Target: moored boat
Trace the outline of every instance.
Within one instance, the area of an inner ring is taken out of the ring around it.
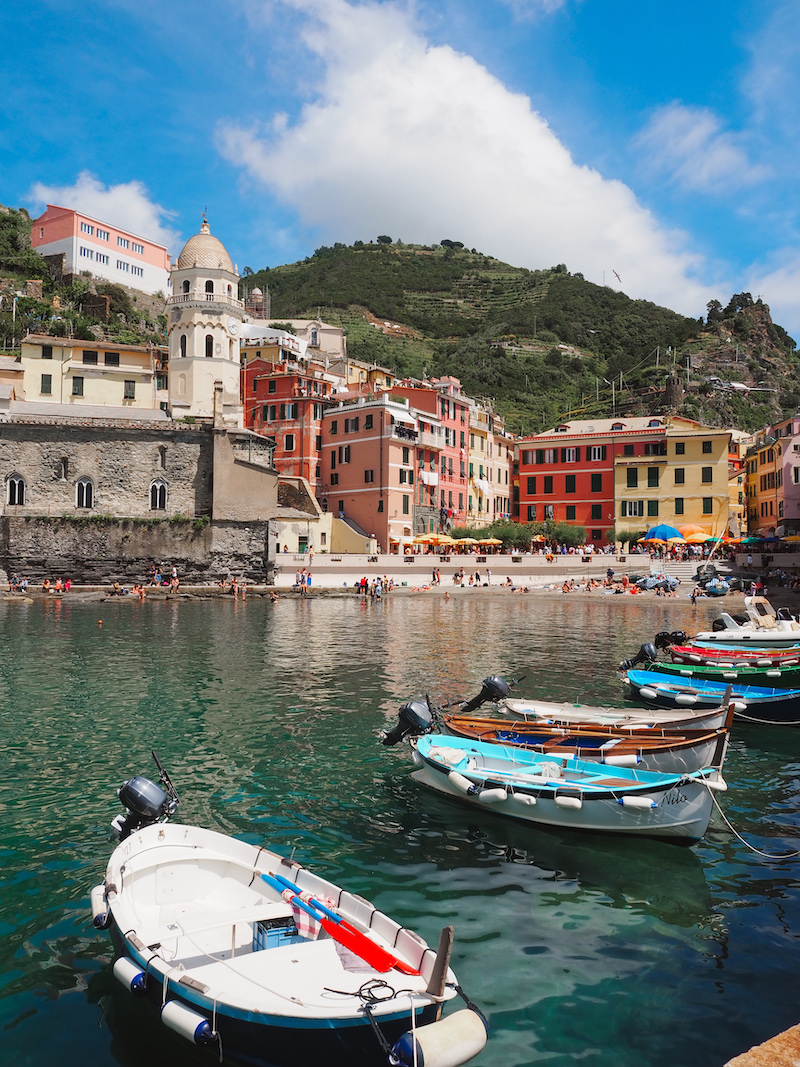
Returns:
[[[669,675],[676,678],[700,679],[725,684],[800,690],[800,666],[769,666],[763,667],[743,665],[723,660],[712,665],[668,661],[651,663],[643,666],[642,670]]]
[[[671,645],[666,650],[673,662],[694,665],[700,665],[734,667],[754,667],[763,668],[800,666],[800,646],[791,646],[787,648],[732,647],[707,647],[690,644],[688,645]]]
[[[209,1046],[230,1063],[315,1067],[319,1064],[463,1064],[485,1047],[486,1021],[471,1002],[462,1010],[440,1019],[443,1005],[457,997],[456,979],[448,965],[453,928],[445,928],[438,951],[364,900],[274,852],[207,829],[166,823],[177,807],[177,796],[161,765],[161,786],[140,776],[125,783],[119,793],[128,813],[116,822],[121,840],[109,861],[104,882],[90,894],[95,926],[109,928],[117,953],[113,974],[132,993],[151,1001],[160,1012],[162,1022],[194,1044]]]
[[[622,767],[607,767],[602,764],[525,750],[517,747],[439,734],[429,734],[413,741],[415,769],[411,776],[419,783],[477,807],[482,807],[518,820],[552,826],[590,831],[651,836],[689,843],[704,837],[713,808],[713,792],[727,789],[719,770],[708,768],[684,774],[667,774]]]
[[[728,683],[709,681],[698,678],[682,679],[654,670],[628,670],[623,680],[630,689],[632,698],[665,709],[690,707],[698,710],[715,706],[723,699]],[[750,722],[800,725],[800,690],[783,689],[738,684],[734,687],[732,697],[736,719]]]
[[[700,632],[692,639],[693,643],[706,647],[727,644],[738,646],[756,645],[767,648],[792,646],[800,642],[800,623],[784,608],[775,610],[766,598],[757,596],[744,597],[746,616],[743,620],[724,611],[713,623],[712,630]]]

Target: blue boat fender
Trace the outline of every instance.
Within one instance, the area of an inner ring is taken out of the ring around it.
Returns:
[[[114,976],[131,992],[137,995],[142,995],[146,992],[148,985],[148,976],[137,963],[127,956],[120,956],[113,965]]]
[[[487,1028],[485,1020],[474,1010],[465,1008],[445,1018],[405,1033],[393,1047],[388,1060],[392,1067],[459,1067],[480,1053],[487,1043]]]
[[[639,810],[651,810],[657,806],[656,802],[651,798],[642,796],[630,795],[625,795],[617,801],[625,808]]]
[[[110,922],[110,915],[106,898],[105,887],[102,883],[92,889],[90,895],[90,900],[92,915],[92,919],[94,927],[101,930],[107,928]]]
[[[212,1028],[208,1020],[203,1016],[177,1001],[173,1000],[165,1003],[162,1009],[161,1016],[163,1023],[169,1028],[199,1046],[207,1046],[218,1042],[219,1036]]]

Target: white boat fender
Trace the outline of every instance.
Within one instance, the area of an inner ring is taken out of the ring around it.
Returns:
[[[781,677],[781,670],[766,670],[766,676],[772,678],[777,678]]]
[[[113,965],[113,974],[129,991],[137,995],[142,995],[147,991],[148,983],[148,977],[145,971],[128,956],[120,956]]]
[[[535,806],[537,802],[536,797],[530,794],[518,793],[509,794],[512,799],[526,806]]]
[[[96,886],[91,890],[90,897],[93,924],[96,928],[101,930],[107,928],[110,922],[110,915],[105,894],[105,886],[102,884]]]
[[[642,796],[626,795],[621,798],[617,801],[625,808],[640,810],[650,810],[656,807],[656,802],[651,798]]]
[[[582,799],[576,796],[556,794],[554,801],[556,807],[567,810],[582,810]]]
[[[448,780],[453,787],[468,796],[475,788],[473,783],[463,775],[456,771],[451,771],[448,775]]]
[[[638,765],[641,760],[637,753],[631,753],[620,755],[611,755],[606,757],[601,761],[605,764],[610,766],[631,767]]]
[[[494,788],[492,789],[484,789],[477,793],[477,798],[481,803],[490,804],[498,803],[507,799],[508,794],[506,790],[502,788]]]
[[[202,1046],[206,1046],[218,1042],[219,1037],[212,1029],[208,1020],[203,1016],[177,1001],[172,1000],[165,1003],[161,1012],[162,1021],[167,1027],[196,1044]]]
[[[458,1067],[473,1058],[485,1047],[487,1039],[486,1021],[475,1011],[465,1008],[436,1022],[425,1025],[405,1033],[392,1048],[389,1058],[392,1067]]]
[[[675,703],[684,706],[691,706],[697,703],[697,696],[691,693],[686,693],[680,692],[675,697]]]
[[[723,673],[723,678],[728,679],[734,679],[738,678],[738,671],[727,671]]]
[[[747,711],[747,706],[746,702],[740,701],[733,701],[732,705],[734,709],[734,712],[741,714]]]
[[[728,788],[726,781],[720,775],[714,778],[709,778],[705,779],[705,783],[708,789],[714,792],[725,792]]]
[[[686,657],[689,661],[695,663],[699,663],[703,662],[701,656],[697,655],[690,655]]]
[[[657,692],[652,688],[648,686],[642,686],[638,691],[640,696],[647,700],[654,700],[657,696]]]

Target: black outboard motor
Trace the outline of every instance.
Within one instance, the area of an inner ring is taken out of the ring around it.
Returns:
[[[640,663],[651,663],[656,661],[658,657],[658,650],[654,644],[649,642],[641,645],[639,650],[633,658],[621,662],[619,666],[619,670],[626,671],[632,669]]]
[[[465,703],[461,709],[461,713],[470,713],[474,711],[485,703],[490,701],[496,703],[508,698],[511,692],[511,686],[500,676],[490,676],[482,681],[482,688],[479,694],[471,700]]]
[[[143,776],[137,776],[123,783],[118,792],[118,796],[126,811],[125,815],[118,815],[112,822],[112,828],[122,842],[132,833],[149,825],[168,820],[179,807],[179,799],[173,784],[154,750],[152,754],[160,772],[160,785]]]
[[[381,739],[383,745],[392,746],[408,736],[421,736],[431,731],[434,721],[434,715],[427,698],[418,697],[400,707],[398,714],[398,724],[390,731],[383,731]]]

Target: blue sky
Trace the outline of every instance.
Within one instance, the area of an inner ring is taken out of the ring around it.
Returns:
[[[562,261],[591,280],[699,317],[708,301],[746,290],[770,303],[774,318],[800,341],[800,235],[797,144],[800,125],[800,2],[783,0],[646,3],[621,0],[201,0],[187,7],[156,0],[85,0],[73,5],[37,0],[22,5],[6,2],[0,9],[4,51],[3,105],[0,114],[0,202],[39,214],[47,201],[76,207],[167,244],[173,256],[198,228],[203,211],[241,270],[300,260],[320,245],[390,234],[407,242],[433,243],[448,237],[519,266],[546,267]]]

